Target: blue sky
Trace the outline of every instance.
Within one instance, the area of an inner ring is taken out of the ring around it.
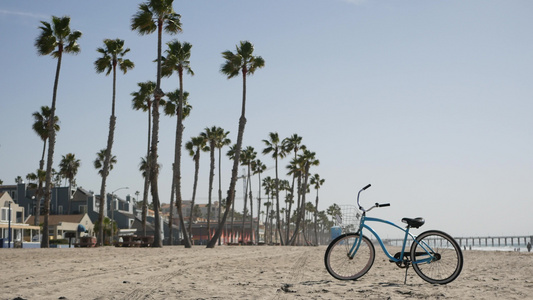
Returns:
[[[373,187],[364,193],[363,203],[390,202],[392,207],[372,211],[372,215],[397,221],[406,216],[423,216],[427,220],[424,228],[438,228],[457,236],[482,235],[533,234],[532,172],[533,168],[532,73],[533,66],[532,3],[527,1],[394,1],[293,0],[253,1],[175,1],[174,9],[182,15],[183,34],[164,37],[165,42],[175,38],[193,44],[191,64],[196,76],[186,76],[184,84],[194,110],[185,123],[185,142],[213,124],[230,131],[230,139],[236,140],[241,100],[242,79],[228,80],[220,74],[221,52],[234,49],[240,40],[250,40],[255,46],[255,54],[263,57],[267,65],[248,80],[247,124],[243,144],[253,146],[260,154],[269,132],[278,132],[282,138],[298,133],[309,150],[316,152],[321,165],[310,170],[327,180],[320,192],[319,209],[323,210],[333,203],[348,204],[353,203],[358,188],[372,182]],[[138,90],[137,83],[155,79],[156,35],[141,36],[130,30],[130,20],[141,1],[1,1],[0,6],[0,179],[11,185],[17,175],[24,177],[38,167],[42,146],[40,139],[31,131],[32,113],[51,103],[56,61],[49,57],[39,57],[33,44],[41,21],[50,21],[52,16],[71,16],[71,28],[83,32],[80,55],[64,56],[58,89],[57,110],[62,127],[57,137],[54,166],[58,164],[62,154],[73,153],[82,161],[76,183],[89,190],[100,191],[100,179],[92,164],[96,152],[105,147],[111,104],[112,77],[95,73],[93,63],[99,56],[96,50],[105,38],[121,38],[132,51],[127,55],[137,66],[117,79],[117,126],[113,151],[119,160],[108,179],[107,192],[128,185],[119,195],[141,191],[144,185],[137,166],[146,149],[147,115],[131,109],[131,93]],[[160,161],[163,165],[159,185],[162,202],[169,202],[176,120],[162,116],[160,139]],[[191,198],[194,167],[190,157],[183,156],[183,198]],[[197,201],[207,203],[208,155],[203,153]],[[224,196],[228,186],[231,165],[226,159],[222,166]],[[176,89],[178,80],[175,76],[162,81],[164,91]],[[259,154],[265,164],[272,168],[274,161]],[[272,169],[263,175],[275,176]],[[256,178],[252,189],[257,193]]]

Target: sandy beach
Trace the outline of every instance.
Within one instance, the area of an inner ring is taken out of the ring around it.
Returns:
[[[2,273],[0,271],[0,299],[273,299],[434,299],[533,299],[533,253],[521,252],[464,251],[465,264],[460,277],[448,285],[438,286],[424,282],[410,269],[408,275],[407,284],[404,284],[404,270],[388,262],[384,254],[379,251],[372,269],[358,281],[339,281],[330,276],[325,269],[323,259],[326,246],[313,247],[247,246],[221,246],[211,250],[199,245],[189,249],[177,246],[154,249],[105,247],[101,248],[49,249],[0,249]]]

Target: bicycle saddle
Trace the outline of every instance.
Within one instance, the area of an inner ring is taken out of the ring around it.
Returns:
[[[412,219],[410,218],[404,218],[403,217],[402,222],[407,224],[409,227],[418,228],[422,226],[425,222],[425,221],[423,218],[419,217],[417,218]]]

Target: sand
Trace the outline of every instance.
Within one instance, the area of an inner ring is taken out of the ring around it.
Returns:
[[[405,271],[388,262],[383,253],[379,252],[373,268],[358,281],[339,281],[330,276],[325,269],[323,259],[326,246],[311,247],[249,246],[220,246],[211,250],[198,245],[191,249],[176,246],[153,249],[141,248],[117,248],[113,247],[62,249],[0,249],[0,299],[273,299],[504,299],[533,299],[533,253],[519,252],[464,251],[465,264],[461,275],[452,283],[442,286],[429,284],[419,278],[412,269],[408,272],[407,284],[403,284]]]

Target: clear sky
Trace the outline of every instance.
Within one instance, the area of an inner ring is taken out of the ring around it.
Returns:
[[[197,75],[185,77],[184,86],[193,107],[191,115],[185,122],[184,141],[215,125],[231,132],[230,137],[235,142],[241,105],[242,82],[240,78],[229,80],[219,72],[223,59],[220,52],[234,49],[240,40],[248,40],[255,44],[255,54],[263,57],[267,64],[248,79],[246,128],[244,142],[261,152],[269,132],[278,132],[282,139],[297,132],[309,150],[316,152],[320,165],[310,170],[327,180],[320,192],[320,211],[334,203],[349,204],[354,202],[357,190],[370,182],[374,186],[364,193],[363,204],[390,202],[392,207],[372,211],[372,215],[398,221],[403,217],[426,217],[425,229],[437,228],[458,236],[481,235],[533,235],[533,33],[533,1],[470,1],[272,0],[184,1],[174,0],[174,9],[182,15],[183,34],[163,37],[165,42],[175,38],[193,44],[191,66]],[[79,186],[98,193],[101,180],[93,166],[96,153],[106,145],[111,107],[112,77],[95,73],[93,63],[100,56],[96,51],[107,37],[124,39],[136,68],[117,78],[117,126],[113,151],[119,161],[108,178],[107,192],[127,185],[131,189],[118,191],[119,196],[143,190],[143,181],[137,167],[146,150],[147,114],[131,109],[131,93],[138,90],[137,83],[156,79],[156,35],[141,36],[130,30],[130,21],[142,1],[1,1],[0,7],[0,177],[7,185],[37,169],[43,144],[32,130],[32,113],[51,103],[56,61],[48,56],[38,56],[34,43],[41,21],[50,22],[52,16],[71,16],[71,28],[84,32],[79,42],[82,52],[76,56],[66,55],[63,60],[58,91],[57,108],[61,129],[57,136],[54,164],[56,169],[62,155],[73,152],[82,164],[76,179]],[[162,116],[160,138],[160,161],[163,165],[159,186],[162,202],[169,203],[176,120]],[[183,153],[183,198],[191,198],[194,167],[191,157]],[[197,202],[206,203],[209,161],[207,153],[202,156]],[[228,187],[231,164],[224,158],[222,169],[224,196]],[[178,83],[177,75],[163,80],[163,91],[175,90]],[[267,167],[275,166],[270,157],[259,155]],[[236,205],[242,207],[241,185]],[[284,175],[287,159],[280,161]],[[254,177],[253,190],[257,194],[257,181]],[[271,169],[262,176],[275,176]],[[307,198],[314,200],[315,191]]]

